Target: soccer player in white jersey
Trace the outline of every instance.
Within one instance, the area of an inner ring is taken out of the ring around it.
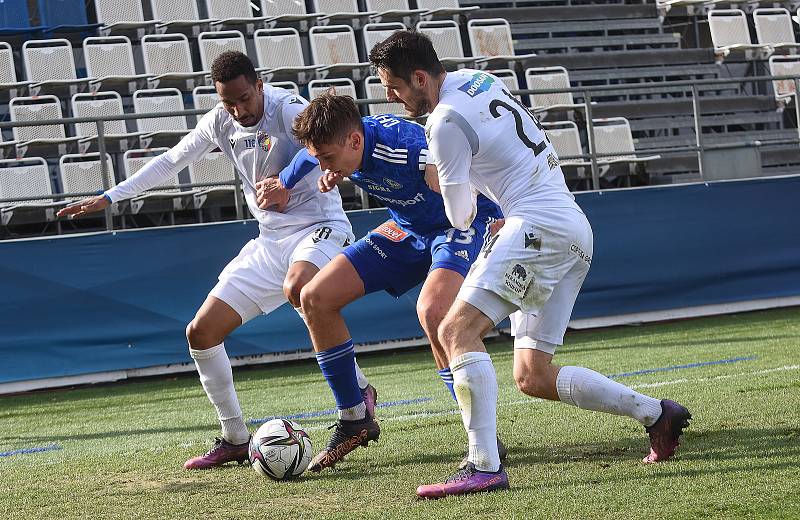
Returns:
[[[257,316],[271,312],[288,300],[295,308],[300,309],[300,290],[312,277],[354,239],[349,222],[344,213],[338,191],[324,194],[316,186],[321,173],[307,175],[292,191],[291,199],[286,191],[283,198],[267,192],[272,183],[262,181],[278,174],[301,147],[290,133],[294,119],[308,104],[305,100],[285,90],[262,84],[247,56],[238,52],[224,52],[214,62],[210,73],[222,102],[202,117],[194,129],[173,148],[150,161],[135,175],[99,196],[83,200],[61,211],[58,216],[75,216],[103,210],[111,204],[137,195],[175,176],[184,168],[218,146],[234,164],[241,179],[248,208],[259,222],[259,237],[249,241],[220,274],[219,280],[186,329],[190,355],[194,359],[203,388],[217,412],[223,434],[206,454],[186,460],[186,469],[206,469],[229,461],[247,461],[249,433],[234,388],[230,361],[225,350],[224,339],[239,326]],[[367,408],[374,409],[374,390],[357,369],[360,386]],[[268,196],[281,201],[279,211],[264,211],[258,204]]]
[[[559,401],[586,409],[630,416],[644,425],[650,437],[651,452],[643,461],[656,462],[671,457],[678,445],[679,437],[691,416],[684,407],[673,401],[655,399],[637,392],[586,368],[551,364],[556,346],[561,344],[577,295],[591,264],[593,238],[590,224],[567,188],[556,155],[537,119],[506,89],[502,81],[488,73],[467,69],[446,73],[429,39],[419,33],[401,30],[375,46],[369,54],[390,100],[402,102],[410,116],[429,114],[426,126],[429,147],[438,175],[446,212],[454,228],[467,229],[475,216],[475,189],[498,204],[506,218],[504,226],[489,240],[464,281],[455,303],[438,329],[447,353],[469,445],[469,465],[441,483],[420,486],[416,492],[423,499],[508,488],[508,479],[498,457],[495,432],[497,389],[495,372],[481,339],[486,333],[511,313],[515,339],[514,374],[518,388],[528,395]]]

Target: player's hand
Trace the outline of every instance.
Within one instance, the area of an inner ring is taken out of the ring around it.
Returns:
[[[290,196],[289,190],[283,187],[280,181],[277,177],[270,177],[256,182],[256,199],[259,209],[283,212],[288,204]]]
[[[505,220],[501,218],[497,220],[490,225],[490,235],[496,235],[504,225],[505,224]]]
[[[102,211],[111,205],[111,204],[107,198],[103,195],[99,195],[85,199],[67,206],[57,212],[57,217],[62,217],[75,218],[82,215]]]
[[[334,189],[339,181],[344,177],[341,173],[337,172],[333,172],[329,170],[325,170],[321,176],[318,181],[318,186],[321,193],[326,193]]]
[[[425,175],[424,173],[425,180],[429,188],[433,191],[437,193],[441,193],[439,184],[438,173],[435,165],[431,164],[427,164],[425,170]]]

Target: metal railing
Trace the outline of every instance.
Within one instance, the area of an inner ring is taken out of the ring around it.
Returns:
[[[699,171],[702,178],[705,151],[760,146],[765,143],[756,140],[717,144],[703,144],[700,87],[792,80],[795,84],[795,114],[800,124],[800,106],[796,100],[796,96],[800,89],[800,76],[787,75],[783,76],[764,76],[658,82],[642,84],[606,85],[543,89],[523,89],[510,91],[516,95],[567,93],[577,94],[583,98],[583,103],[575,105],[586,113],[588,154],[559,157],[563,159],[588,159],[591,166],[592,189],[600,190],[600,176],[598,158],[632,154],[630,150],[598,154],[594,140],[594,124],[592,114],[592,94],[600,95],[604,92],[615,92],[645,89],[657,95],[658,88],[684,86],[691,90],[692,108],[695,132],[695,144],[662,148],[647,149],[649,153],[670,153],[693,152],[697,154]],[[105,123],[109,121],[121,121],[177,116],[202,116],[208,110],[190,110],[154,113],[128,114],[100,117],[75,117],[49,120],[0,122],[0,129],[7,128],[96,122],[99,158],[104,191],[109,189],[107,174],[110,169],[107,165]],[[241,181],[237,174],[234,181],[224,182],[192,183],[176,184],[174,188],[194,188],[235,185],[235,203],[237,219],[243,219],[244,207],[240,191]],[[50,199],[60,200],[70,198],[95,195],[98,193],[75,192],[36,196],[0,198],[0,203],[17,202]],[[387,99],[357,99],[355,104],[364,105],[387,103]],[[772,141],[768,144],[800,144],[800,127],[798,138]],[[105,217],[107,230],[113,230],[112,210],[107,207]]]

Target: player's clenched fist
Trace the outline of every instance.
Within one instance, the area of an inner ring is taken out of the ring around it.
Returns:
[[[344,177],[340,172],[334,172],[329,170],[325,170],[321,176],[318,181],[318,185],[320,192],[325,193],[329,192],[335,188],[338,181]]]
[[[85,199],[67,206],[58,211],[57,216],[60,217],[65,217],[74,218],[84,214],[92,213],[101,211],[110,206],[111,202],[103,194]]]
[[[290,195],[289,190],[283,187],[280,181],[277,177],[269,177],[256,183],[257,204],[260,209],[283,212],[288,204]]]

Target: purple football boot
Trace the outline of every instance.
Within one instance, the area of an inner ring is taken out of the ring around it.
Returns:
[[[362,397],[363,397],[366,408],[367,414],[371,417],[375,417],[375,409],[377,401],[377,392],[375,388],[369,383],[368,386],[361,390]]]
[[[416,493],[419,498],[428,499],[437,499],[452,495],[460,495],[506,489],[510,488],[508,478],[502,464],[497,472],[488,472],[478,471],[472,463],[468,463],[465,467],[446,479],[444,483],[438,483],[418,486]]]
[[[214,444],[208,452],[201,456],[197,456],[187,460],[184,464],[184,469],[207,469],[219,466],[231,461],[242,463],[249,461],[248,449],[249,441],[242,444],[236,445],[229,443],[223,439],[216,438]]]
[[[658,420],[651,426],[645,428],[649,435],[651,448],[650,454],[643,459],[643,463],[654,463],[666,460],[673,455],[680,444],[679,439],[684,428],[689,426],[689,421],[692,417],[688,410],[677,402],[670,400],[661,400],[662,413]]]

